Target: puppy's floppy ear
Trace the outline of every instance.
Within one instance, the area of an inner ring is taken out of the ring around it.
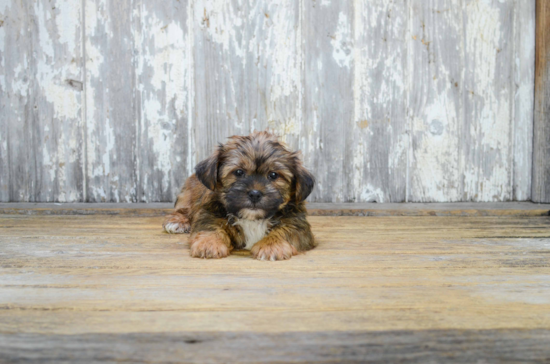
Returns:
[[[313,189],[315,184],[315,178],[308,170],[303,167],[302,163],[298,157],[298,155],[295,155],[295,172],[294,170],[295,178],[295,185],[296,191],[295,196],[296,202],[300,202],[305,200],[309,196]]]
[[[223,151],[223,146],[220,144],[216,151],[212,155],[206,159],[197,164],[195,168],[195,172],[197,177],[201,183],[209,189],[214,191],[216,187],[218,179],[218,170],[219,160],[221,155]]]

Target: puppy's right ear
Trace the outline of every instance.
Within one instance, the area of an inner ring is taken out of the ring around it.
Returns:
[[[214,191],[216,187],[218,179],[218,168],[220,156],[222,152],[222,146],[220,145],[216,151],[212,155],[206,159],[202,161],[195,167],[195,171],[196,175],[200,182],[210,190]]]
[[[303,165],[299,157],[299,153],[294,153],[295,169],[294,173],[295,175],[295,182],[296,190],[295,197],[297,202],[303,201],[309,196],[313,189],[315,184],[315,178]]]

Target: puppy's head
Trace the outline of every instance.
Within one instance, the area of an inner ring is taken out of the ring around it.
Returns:
[[[241,218],[253,220],[268,218],[284,207],[290,202],[298,203],[306,199],[314,187],[314,176],[304,168],[297,153],[291,152],[278,142],[277,137],[267,132],[259,132],[246,136],[231,136],[226,144],[220,144],[215,152],[207,159],[198,164],[196,168],[196,174],[199,180],[208,188],[218,194],[228,213]]]

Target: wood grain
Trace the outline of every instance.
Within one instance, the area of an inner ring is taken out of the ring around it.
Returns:
[[[78,201],[82,199],[83,178],[82,173],[82,89],[82,51],[81,2],[68,3],[60,0],[48,1],[31,2],[5,1],[0,9],[0,166],[0,199],[4,201]]]
[[[212,153],[217,144],[234,134],[246,135],[255,130],[263,130],[268,127],[280,133],[285,141],[295,146],[299,135],[298,107],[300,86],[298,37],[299,21],[299,2],[284,0],[266,2],[248,1],[199,1],[193,3],[194,17],[194,81],[195,133],[194,140],[197,150],[193,151],[196,161],[200,161]]]
[[[50,335],[31,334],[13,335],[0,335],[0,361],[22,361],[27,363],[114,362],[130,361],[135,363],[212,362],[267,363],[309,363],[313,362],[332,363],[360,363],[383,362],[416,363],[435,362],[439,363],[506,362],[547,362],[550,358],[548,347],[550,330],[437,330],[370,332],[347,332],[337,331],[318,333],[305,332],[277,334],[246,332],[196,332],[174,333]]]
[[[513,195],[513,129],[514,125],[513,118],[514,87],[514,66],[513,62],[514,46],[513,27],[504,25],[514,20],[514,1],[494,2],[475,1],[465,5],[464,21],[466,25],[464,44],[465,49],[464,102],[464,115],[465,121],[462,134],[463,145],[461,154],[463,170],[463,188],[466,200],[483,201],[490,199],[494,201],[510,201]],[[528,134],[523,138],[531,138]]]
[[[516,2],[514,16],[513,48],[512,48],[514,71],[514,82],[512,86],[513,98],[513,119],[514,123],[512,127],[513,143],[513,200],[523,201],[531,199],[531,190],[533,170],[533,147],[534,95],[535,91],[533,86],[534,74],[533,60],[535,56],[535,48],[533,44],[535,37],[536,1]]]
[[[87,181],[86,202],[136,202],[137,179],[136,160],[136,139],[137,123],[140,116],[136,96],[137,89],[136,78],[134,36],[133,32],[135,19],[133,0],[85,0],[86,49],[86,118],[87,158],[86,173]]]
[[[353,75],[354,69],[353,54],[354,46],[353,31],[354,27],[353,6],[352,2],[330,2],[304,1],[303,12],[304,65],[305,69],[303,97],[303,134],[305,138],[304,152],[306,165],[314,169],[317,180],[316,187],[312,194],[312,200],[323,202],[350,202],[350,193],[347,179],[351,174],[353,167],[349,160],[353,150],[353,143],[349,129],[354,124],[353,115]],[[329,92],[318,92],[321,90],[332,90]]]
[[[547,0],[537,0],[536,23],[536,44],[535,99],[535,112],[533,158],[533,201],[540,202],[550,202],[550,160],[549,156],[550,152],[550,123],[549,119],[550,111],[550,30],[550,2]]]
[[[463,57],[464,46],[462,38],[463,30],[463,11],[459,1],[449,0],[439,0],[421,1],[410,2],[412,17],[410,26],[409,43],[410,54],[409,59],[410,84],[409,96],[411,145],[409,154],[410,162],[410,183],[408,200],[421,202],[448,201],[462,201],[461,186],[460,154],[462,135],[460,128],[463,122],[461,89],[463,85],[461,74],[464,70]],[[476,169],[473,164],[469,168]]]
[[[346,176],[351,200],[355,201],[383,203],[393,201],[405,201],[408,181],[407,169],[408,165],[409,140],[407,116],[408,74],[408,51],[409,9],[406,2],[373,1],[367,2],[357,0],[354,4],[354,67],[353,90],[355,99],[353,121],[349,131],[347,143],[351,146],[344,163],[351,165]]]
[[[238,360],[244,347],[257,353],[246,357],[251,361],[315,361],[324,351],[333,361],[390,358],[412,361],[428,358],[498,359],[494,358],[547,359],[550,353],[547,343],[550,320],[550,297],[548,287],[550,225],[547,217],[309,217],[319,243],[318,248],[283,262],[272,263],[253,260],[246,252],[238,252],[223,260],[192,259],[187,253],[186,236],[161,233],[160,217],[86,216],[34,216],[0,215],[0,360],[65,361],[80,359],[88,361],[138,360],[168,362],[183,349],[190,360]]]
[[[189,147],[189,95],[191,64],[189,48],[190,42],[187,25],[191,21],[187,1],[174,0],[155,3],[147,1],[134,1],[135,27],[133,33],[135,41],[136,63],[136,93],[137,103],[136,110],[138,114],[137,125],[135,166],[137,173],[136,200],[141,202],[152,201],[171,201],[185,179],[189,174],[188,157],[192,151]]]

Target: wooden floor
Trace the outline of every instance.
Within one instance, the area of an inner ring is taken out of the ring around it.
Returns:
[[[315,250],[282,262],[255,261],[244,251],[222,260],[190,259],[186,244],[187,236],[161,233],[161,217],[4,215],[0,216],[0,362],[73,362],[365,362],[369,361],[432,362],[499,362],[503,361],[540,362],[550,361],[550,216],[422,217],[309,217],[320,245]]]

